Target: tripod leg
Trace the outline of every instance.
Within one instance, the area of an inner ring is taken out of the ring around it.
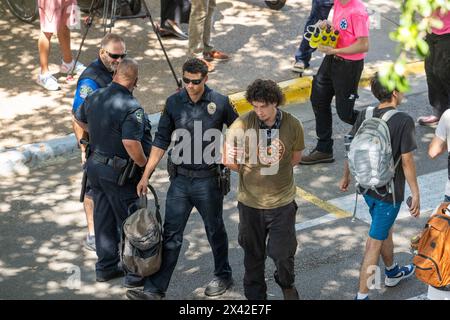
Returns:
[[[176,73],[170,60],[163,44],[160,36],[158,31],[157,30],[149,10],[145,0],[142,0],[143,5],[145,12],[149,19],[151,23],[153,30],[156,35],[160,45],[170,69],[173,76],[176,82],[178,89],[182,89],[181,81],[177,77]]]
[[[67,79],[73,79],[74,72],[78,61],[81,54],[81,51],[88,33],[93,22],[96,11],[94,10],[94,6],[98,1],[99,0],[94,0],[91,2],[91,6],[89,10],[89,15],[86,21],[86,29],[83,35],[74,63],[67,77]]]

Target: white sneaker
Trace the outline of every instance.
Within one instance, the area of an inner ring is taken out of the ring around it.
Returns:
[[[293,66],[291,70],[294,72],[302,74],[300,75],[303,76],[310,76],[314,74],[313,70],[308,66],[309,67],[305,67],[305,65],[303,61],[297,61]]]
[[[296,61],[292,68],[292,71],[298,73],[303,73],[305,69],[305,66],[303,61],[298,61],[297,63]]]
[[[60,66],[60,72],[66,74],[68,74],[72,69],[74,62],[74,60],[72,60],[72,62],[68,64],[67,64],[63,61],[61,65]],[[78,60],[77,62],[74,70],[74,74],[79,74],[83,72],[86,68],[86,66],[81,63]]]
[[[44,88],[50,91],[55,91],[60,89],[60,88],[56,79],[50,72],[46,72],[48,73],[38,75],[37,83]]]

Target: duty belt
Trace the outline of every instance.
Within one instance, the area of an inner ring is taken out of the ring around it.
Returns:
[[[218,174],[217,168],[215,167],[211,169],[201,170],[191,170],[183,168],[179,166],[176,167],[177,174],[182,175],[187,177],[198,178],[204,178],[211,177],[219,175]]]
[[[125,167],[126,166],[128,161],[125,159],[115,156],[112,158],[110,158],[106,156],[104,156],[99,153],[94,151],[93,156],[92,155],[93,160],[99,163],[113,167],[115,169],[119,169],[119,170]]]

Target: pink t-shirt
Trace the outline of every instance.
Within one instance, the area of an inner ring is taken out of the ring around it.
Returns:
[[[439,35],[446,34],[450,33],[450,11],[447,11],[447,13],[443,14],[440,13],[440,9],[433,14],[433,16],[439,19],[443,22],[443,27],[440,29],[432,28],[432,33]]]
[[[341,48],[350,46],[360,37],[368,37],[369,33],[369,17],[365,5],[359,0],[350,0],[346,5],[342,5],[339,0],[334,0],[334,14],[332,22],[334,29],[340,32],[336,48]],[[359,60],[364,59],[366,53],[350,54],[338,54],[338,56],[348,60]]]

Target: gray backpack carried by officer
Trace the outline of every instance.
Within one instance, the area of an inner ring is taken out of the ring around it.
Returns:
[[[401,156],[394,165],[394,161],[392,152],[391,139],[387,122],[392,116],[398,112],[397,110],[390,110],[384,113],[381,118],[372,117],[375,107],[369,107],[366,111],[365,118],[350,144],[348,155],[348,161],[351,174],[355,177],[357,194],[356,195],[356,201],[358,192],[362,191],[364,195],[368,190],[372,190],[378,194],[384,196],[389,193],[393,194],[394,205],[395,205],[394,178],[396,168],[401,158]],[[378,188],[386,186],[387,190],[387,194],[380,194]],[[355,207],[353,217],[355,216],[356,210],[356,202]]]
[[[159,270],[161,264],[162,254],[162,227],[159,202],[155,191],[153,187],[149,185],[149,188],[154,196],[156,211],[154,212],[147,208],[147,200],[146,196],[142,196],[139,200],[139,208],[130,215],[123,223],[121,241],[121,260],[124,268],[127,272],[136,274],[145,277],[155,273]]]

